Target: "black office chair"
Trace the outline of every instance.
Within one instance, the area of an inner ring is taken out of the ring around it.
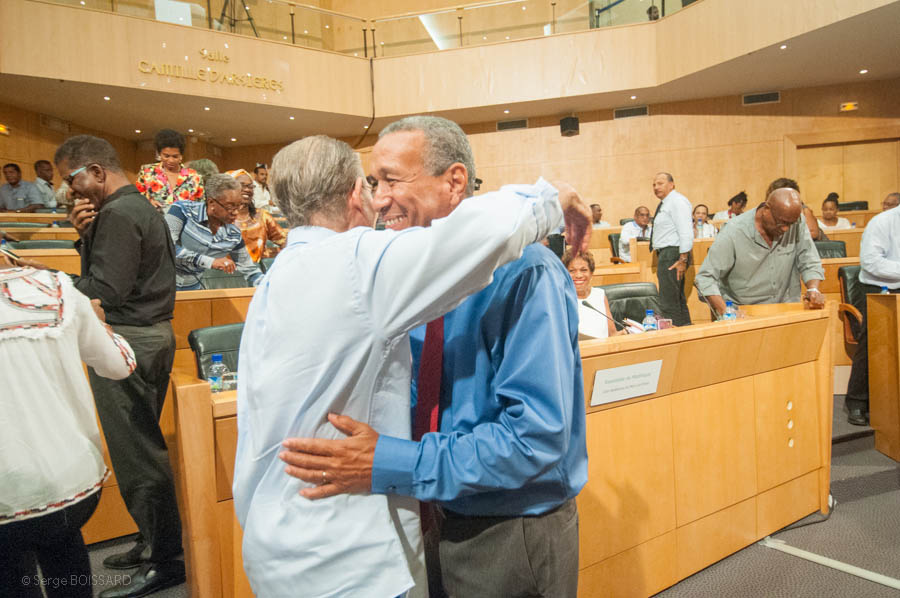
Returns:
[[[72,240],[52,239],[40,239],[36,240],[24,240],[10,243],[11,248],[24,250],[33,249],[74,249],[76,243]]]
[[[620,256],[619,242],[621,237],[620,233],[611,233],[607,235],[610,245],[611,253],[611,257],[610,261],[613,263],[624,263]]]
[[[631,222],[635,219],[631,218],[622,218],[624,219],[620,219],[619,223],[621,227],[629,222]]]
[[[826,241],[814,241],[817,250],[821,259],[838,258],[842,258],[846,257],[846,246],[844,241],[836,240],[830,240]]]
[[[252,286],[240,272],[229,273],[231,274],[215,269],[206,269],[201,276],[201,282],[204,289],[217,289],[244,288]]]
[[[854,201],[850,202],[838,202],[838,211],[846,211],[867,210],[869,209],[867,201]]]
[[[269,270],[275,259],[276,258],[262,258],[259,263],[261,269],[265,274]]]
[[[561,234],[552,234],[547,237],[549,249],[561,259],[565,250],[565,237]]]
[[[638,322],[644,319],[647,309],[651,309],[658,314],[660,310],[658,289],[655,284],[647,282],[633,282],[599,286],[605,291],[610,307],[610,315],[615,319],[621,321],[626,317]]]
[[[212,354],[221,354],[223,362],[232,373],[237,371],[239,349],[244,323],[236,323],[202,328],[191,331],[188,336],[189,345],[194,353],[198,377],[207,380],[209,369],[212,365]]]

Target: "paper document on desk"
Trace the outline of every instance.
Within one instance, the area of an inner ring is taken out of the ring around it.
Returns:
[[[595,374],[593,391],[591,398],[591,406],[597,406],[617,401],[656,393],[663,360],[656,360],[641,363],[599,370]]]

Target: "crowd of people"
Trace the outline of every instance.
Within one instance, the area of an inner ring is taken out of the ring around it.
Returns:
[[[80,240],[81,275],[70,278],[21,262],[0,264],[0,279],[29,318],[0,306],[0,352],[22,362],[15,400],[53,412],[58,433],[42,445],[47,425],[27,418],[0,436],[1,454],[20,475],[21,483],[0,489],[0,539],[17,549],[0,556],[0,589],[13,588],[39,564],[43,571],[89,573],[84,547],[72,532],[93,513],[106,474],[79,359],[83,358],[120,492],[139,530],[134,546],[103,561],[107,568],[137,570],[122,584],[102,591],[101,598],[140,597],[184,581],[181,528],[167,448],[158,425],[176,349],[171,324],[176,290],[201,289],[208,270],[239,273],[257,288],[247,314],[238,362],[238,435],[233,488],[235,509],[243,530],[243,566],[257,596],[288,596],[301,586],[308,595],[509,595],[576,596],[578,575],[578,517],[574,499],[587,481],[584,394],[578,339],[620,335],[603,290],[592,286],[595,259],[588,249],[587,231],[607,227],[600,204],[589,205],[562,181],[510,185],[475,197],[475,164],[467,137],[455,123],[438,117],[408,117],[381,130],[367,174],[350,146],[322,135],[300,139],[277,152],[270,175],[265,165],[221,173],[209,159],[183,164],[184,137],[168,129],[155,136],[159,162],[142,167],[135,183],[126,176],[113,147],[103,139],[82,134],[65,141],[53,156]],[[803,298],[812,309],[825,305],[817,286],[825,277],[796,181],[773,180],[763,201],[748,211],[745,192],[730,199],[720,230],[709,222],[709,209],[677,191],[673,174],[661,171],[652,180],[656,214],[640,205],[622,229],[620,255],[628,262],[630,239],[647,239],[657,255],[660,314],[678,326],[691,325],[684,287],[694,239],[715,238],[694,282],[714,313],[723,314],[726,300],[740,304],[798,302]],[[862,283],[900,293],[900,211],[893,193],[862,236]],[[28,212],[57,193],[23,183],[20,170],[7,165],[2,208]],[[568,248],[561,260],[536,243],[561,228],[564,214]],[[867,396],[847,395],[852,417],[864,418]],[[64,441],[72,447],[63,463],[40,457]],[[840,224],[828,197],[820,225],[823,229]],[[51,373],[42,352],[56,351],[67,368]],[[263,276],[260,259],[279,255]],[[287,220],[288,233],[279,226],[273,212]],[[50,596],[91,595],[67,590]],[[62,546],[73,558],[55,559]]]

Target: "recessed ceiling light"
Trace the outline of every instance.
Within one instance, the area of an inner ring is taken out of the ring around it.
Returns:
[[[369,125],[364,125],[364,129],[368,129],[369,127]]]
[[[304,32],[304,34],[308,34],[308,30],[304,30],[303,34]]]
[[[867,74],[869,72],[868,69],[861,69],[859,72],[859,74]]]
[[[358,57],[358,53],[354,53],[354,56]]]
[[[109,96],[105,96],[102,98],[106,101],[110,101],[111,98]]]
[[[485,40],[488,38],[485,36],[483,36],[482,39]]]
[[[632,100],[636,100],[637,96],[635,95],[631,95],[630,98]]]
[[[86,4],[85,0],[81,0],[80,3],[80,5],[85,6]]]
[[[780,47],[781,50],[783,50],[787,49],[788,46],[786,44],[782,44]]]
[[[505,39],[508,40],[511,38],[508,36],[506,36]]]
[[[205,111],[210,111],[210,107],[206,106],[204,108]]]
[[[232,142],[236,142],[237,140],[236,138],[232,137],[231,140]]]
[[[327,29],[331,28],[329,27],[331,26],[326,24],[325,27]]]
[[[139,129],[135,129],[135,133],[140,134],[141,132],[141,130]]]
[[[526,10],[526,6],[522,6],[522,10],[524,11]]]
[[[287,40],[287,36],[283,36],[283,40]]]
[[[295,120],[295,116],[289,116],[290,121],[291,120]]]
[[[509,114],[510,112],[510,110],[508,109],[503,110],[504,114]]]

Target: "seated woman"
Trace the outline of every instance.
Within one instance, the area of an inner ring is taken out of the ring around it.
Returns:
[[[240,183],[242,203],[235,222],[239,226],[248,251],[254,262],[259,262],[261,258],[274,257],[285,244],[287,237],[284,231],[276,222],[273,216],[266,209],[256,209],[254,202],[254,187],[252,179],[244,169],[229,171],[227,174],[233,177]],[[267,247],[269,240],[278,247],[273,248]]]
[[[252,286],[257,286],[264,275],[250,257],[239,229],[234,223],[241,206],[240,184],[228,174],[215,174],[207,179],[204,202],[177,201],[171,205],[165,217],[175,246],[176,286],[179,291],[203,289],[202,276],[206,269],[217,269],[227,273],[240,272]]]
[[[596,338],[604,338],[626,333],[622,331],[617,331],[614,321],[608,317],[610,313],[610,307],[604,291],[600,288],[592,288],[591,280],[595,267],[594,259],[589,251],[574,253],[571,248],[566,250],[563,256],[563,263],[572,277],[579,303],[579,337]]]
[[[848,219],[842,217],[838,217],[838,199],[839,197],[837,193],[831,192],[822,203],[822,218],[817,221],[819,226],[827,230],[846,229],[853,228]]]
[[[68,275],[18,264],[0,253],[0,284],[4,296],[0,303],[0,369],[3,379],[3,414],[0,423],[0,535],[0,596],[42,596],[41,585],[48,598],[92,598],[90,558],[80,531],[97,507],[102,487],[109,474],[104,462],[93,398],[83,368],[82,360],[99,375],[113,379],[127,378],[137,366],[131,346],[98,318],[103,312],[74,287]],[[44,579],[70,583],[39,583],[37,565]]]
[[[748,200],[746,192],[742,191],[728,200],[728,209],[716,213],[713,218],[715,220],[728,220],[743,213],[746,208]]]
[[[703,238],[712,238],[716,236],[717,232],[715,226],[708,222],[708,207],[703,204],[698,204],[694,209],[692,213],[694,224],[694,238],[700,239]]]
[[[182,161],[185,148],[185,139],[179,132],[169,129],[162,129],[155,135],[155,145],[159,162],[142,166],[135,184],[139,191],[158,209],[162,211],[175,200],[187,200],[200,201],[203,197],[203,187],[200,175],[194,170],[183,165]]]

